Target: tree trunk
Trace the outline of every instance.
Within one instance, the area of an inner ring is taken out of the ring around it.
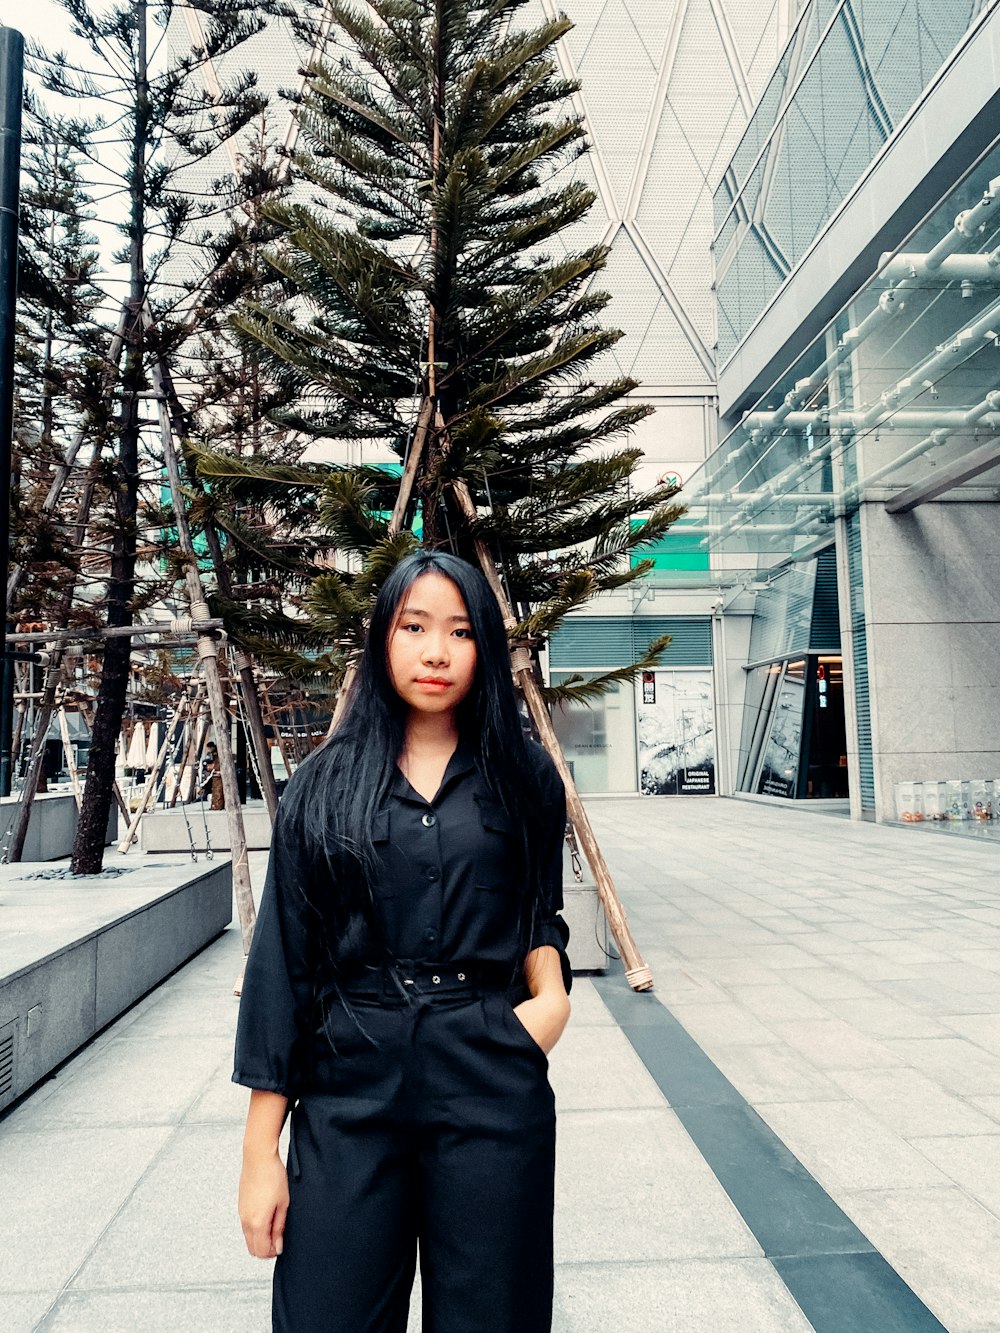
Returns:
[[[129,296],[118,457],[115,472],[115,517],[110,578],[107,593],[107,625],[120,627],[131,623],[135,582],[139,466],[139,395],[144,386],[143,364],[145,279],[143,242],[146,220],[145,176],[149,113],[145,0],[136,0],[135,102],[129,174],[130,203]],[[103,866],[105,840],[115,778],[116,749],[126,704],[131,654],[131,637],[106,639],[83,803],[70,863],[75,874],[97,874]]]

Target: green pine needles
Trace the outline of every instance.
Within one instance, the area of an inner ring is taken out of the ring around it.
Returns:
[[[405,468],[402,496],[398,465],[328,466],[314,507],[320,532],[339,555],[334,569],[304,563],[287,587],[340,660],[361,641],[369,600],[387,570],[418,542],[452,549],[474,563],[483,542],[495,561],[519,623],[517,635],[538,644],[570,610],[647,572],[632,554],[661,535],[680,514],[671,489],[634,490],[633,477],[642,452],[627,445],[629,431],[652,410],[631,398],[636,381],[602,376],[601,357],[622,335],[599,322],[609,298],[595,283],[609,255],[605,245],[573,248],[573,229],[596,200],[571,169],[586,147],[583,124],[571,101],[578,86],[559,75],[555,45],[572,24],[563,16],[529,30],[521,22],[525,0],[328,0],[321,21],[328,26],[323,58],[314,63],[297,116],[300,129],[289,189],[265,207],[279,238],[267,253],[282,301],[247,305],[235,319],[236,330],[287,397],[273,419],[295,433],[352,447],[355,456],[396,457]],[[279,510],[296,495],[317,494],[315,469],[275,468],[251,458],[225,460],[196,449],[202,476],[220,499],[267,485]],[[661,639],[641,663],[603,679],[554,692],[583,698],[657,660],[665,645]],[[266,654],[270,617],[251,616],[254,651]],[[273,624],[283,670],[289,666],[288,644]],[[475,520],[457,499],[463,485],[475,504]],[[245,613],[234,634],[252,633]]]

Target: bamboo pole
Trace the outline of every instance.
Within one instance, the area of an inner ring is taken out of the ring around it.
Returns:
[[[65,705],[58,708],[58,720],[64,754],[78,812],[82,807],[82,789],[73,753],[72,743],[69,736]]]
[[[244,954],[249,953],[256,917],[256,911],[249,871],[247,847],[231,742],[230,718],[225,705],[219,666],[217,641],[211,633],[198,632],[197,651],[202,667],[218,753],[229,829],[234,889],[241,928]],[[155,362],[152,369],[163,449],[180,549],[185,561],[185,581],[193,621],[206,620],[209,614],[187,517],[184,496],[160,363]]]
[[[556,766],[565,787],[568,813],[594,875],[599,897],[620,951],[629,985],[636,991],[650,990],[653,984],[652,972],[643,959],[633,938],[624,909],[555,733],[534,673],[529,653],[524,647],[514,646],[512,650],[512,674],[525,699],[542,742]],[[499,576],[495,561],[484,541],[476,538],[475,549],[480,565],[496,597],[509,634],[516,626],[517,622]],[[455,480],[451,484],[458,505],[465,517],[474,522],[478,514],[465,481]]]
[[[261,704],[252,661],[242,649],[233,645],[233,654],[238,680],[232,683],[239,692],[250,738],[256,758],[261,790],[273,825],[278,803],[277,792],[266,735]],[[213,522],[207,522],[203,528],[220,594],[228,598],[232,597],[232,582],[217,528]],[[186,417],[169,368],[160,362],[161,383],[166,396],[173,432],[179,438],[185,434]]]
[[[125,854],[133,841],[141,819],[148,809],[151,797],[155,798],[155,793],[159,786],[165,764],[168,760],[177,730],[190,709],[190,697],[185,694],[176,710],[157,753],[154,765],[149,774],[137,808],[133,813],[125,833],[119,842],[118,849],[119,854]]]
[[[175,808],[179,796],[184,804],[183,788],[188,769],[196,764],[204,742],[204,736],[207,732],[207,726],[202,725],[201,713],[204,694],[199,692],[185,722],[186,737],[184,750],[177,779],[169,801],[169,808]]]
[[[116,777],[112,785],[112,793],[122,817],[128,822],[130,814]],[[80,712],[88,731],[92,731],[93,711],[84,701],[79,704]]]

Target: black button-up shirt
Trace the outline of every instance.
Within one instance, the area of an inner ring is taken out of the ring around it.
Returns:
[[[385,807],[376,815],[372,837],[379,860],[373,890],[381,940],[392,957],[426,963],[496,964],[513,971],[522,958],[519,919],[519,842],[506,811],[496,802],[478,772],[470,746],[460,740],[433,799],[427,802],[397,769]],[[280,806],[274,828],[269,866],[242,989],[236,1041],[234,1082],[294,1096],[303,1071],[309,1067],[309,1045],[315,1039],[312,1015],[321,973],[303,895],[298,889],[304,875],[314,874],[305,849],[289,836]],[[529,751],[543,799],[544,844],[536,849],[538,897],[531,947],[551,945],[559,951],[567,992],[572,982],[566,951],[569,930],[562,918],[562,853],[566,819],[565,793],[554,764],[541,747],[529,742]]]

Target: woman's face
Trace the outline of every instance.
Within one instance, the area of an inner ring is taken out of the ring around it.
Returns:
[[[474,680],[477,661],[477,651],[466,606],[457,586],[448,578],[438,572],[428,572],[415,580],[404,596],[389,634],[387,658],[390,677],[397,692],[410,708],[423,713],[444,713],[454,709],[468,695]]]

